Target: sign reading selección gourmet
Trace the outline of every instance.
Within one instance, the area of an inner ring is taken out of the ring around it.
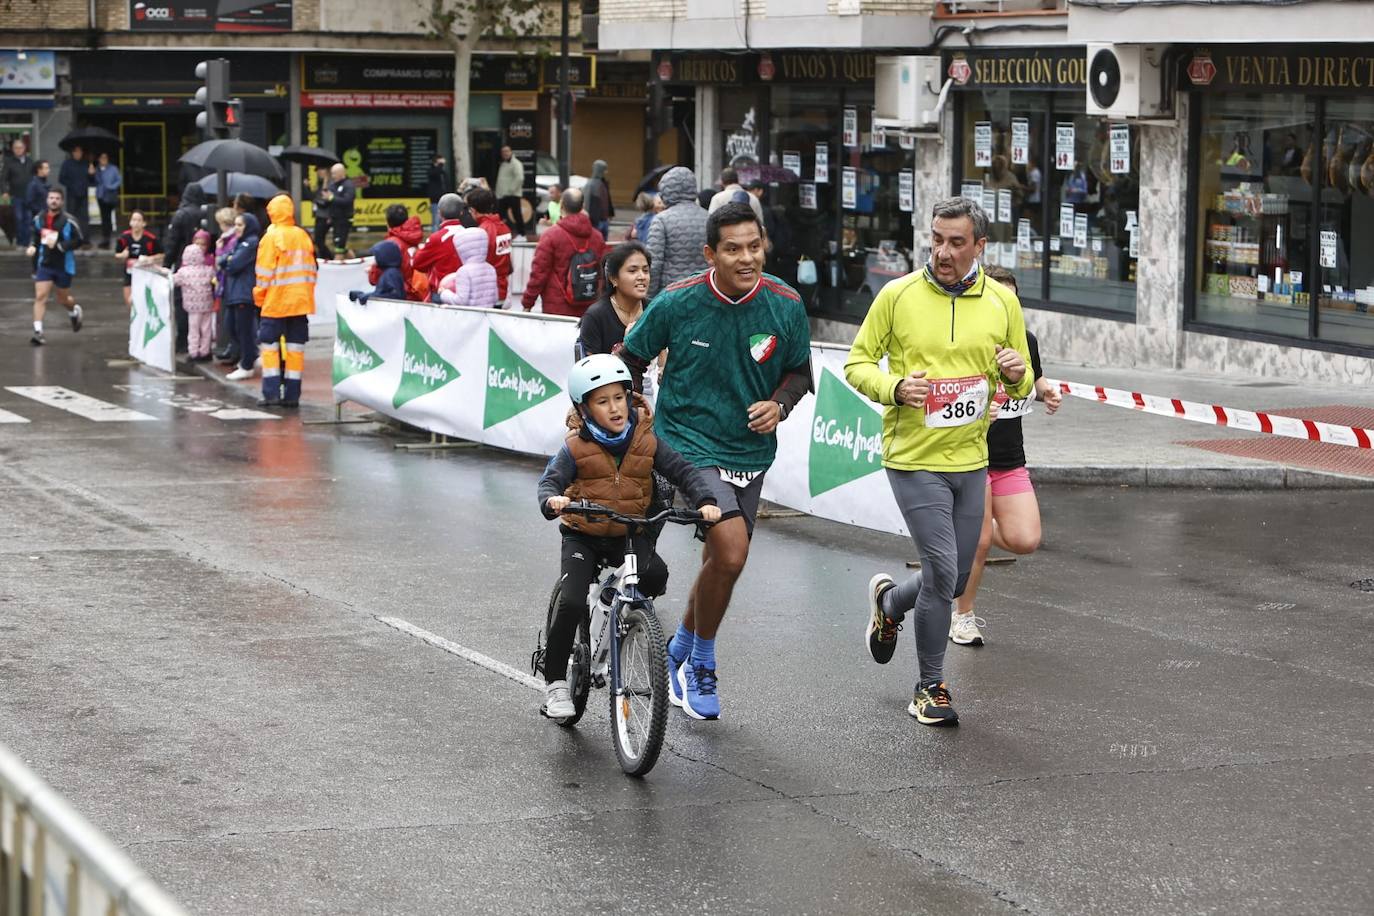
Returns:
[[[1087,73],[1086,50],[1083,46],[1057,48],[965,49],[946,54],[944,59],[946,75],[953,81],[953,88],[959,90],[1002,89],[1075,89],[1082,90],[1086,84]]]

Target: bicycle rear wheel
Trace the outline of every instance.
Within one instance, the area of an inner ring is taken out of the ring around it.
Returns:
[[[575,716],[553,719],[559,726],[568,727],[576,726],[584,714],[591,685],[589,623],[585,614],[577,629],[567,668],[567,677],[571,698],[576,710]],[[555,618],[561,594],[561,584],[554,587],[547,610],[544,642],[547,646],[547,635]]]
[[[652,611],[638,606],[625,608],[621,616],[623,634],[617,641],[615,650],[618,654],[620,683],[613,686],[610,697],[612,734],[618,759],[625,773],[634,776],[642,776],[650,771],[657,761],[665,734],[668,714],[668,692],[665,643],[660,623]]]

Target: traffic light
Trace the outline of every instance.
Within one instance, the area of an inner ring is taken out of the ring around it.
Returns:
[[[230,61],[223,59],[213,59],[200,62],[195,69],[197,79],[204,80],[204,85],[198,88],[190,103],[204,110],[196,116],[196,125],[204,131],[209,139],[230,137],[224,122],[225,108],[229,103]]]
[[[238,138],[241,132],[243,111],[243,102],[236,98],[212,102],[212,107],[224,136],[231,138]]]

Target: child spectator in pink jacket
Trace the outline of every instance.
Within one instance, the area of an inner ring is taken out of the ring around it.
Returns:
[[[192,243],[183,250],[180,264],[173,277],[174,284],[182,289],[182,303],[189,317],[188,352],[191,360],[201,362],[210,360],[215,327],[215,265],[210,249],[211,240],[208,232],[200,230],[195,233]]]

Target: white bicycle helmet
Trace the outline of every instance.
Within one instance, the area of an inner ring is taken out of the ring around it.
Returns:
[[[628,389],[633,385],[630,371],[619,358],[610,354],[594,354],[576,362],[569,375],[567,386],[567,390],[573,402],[580,405],[587,394],[599,387],[616,382],[623,383]]]

